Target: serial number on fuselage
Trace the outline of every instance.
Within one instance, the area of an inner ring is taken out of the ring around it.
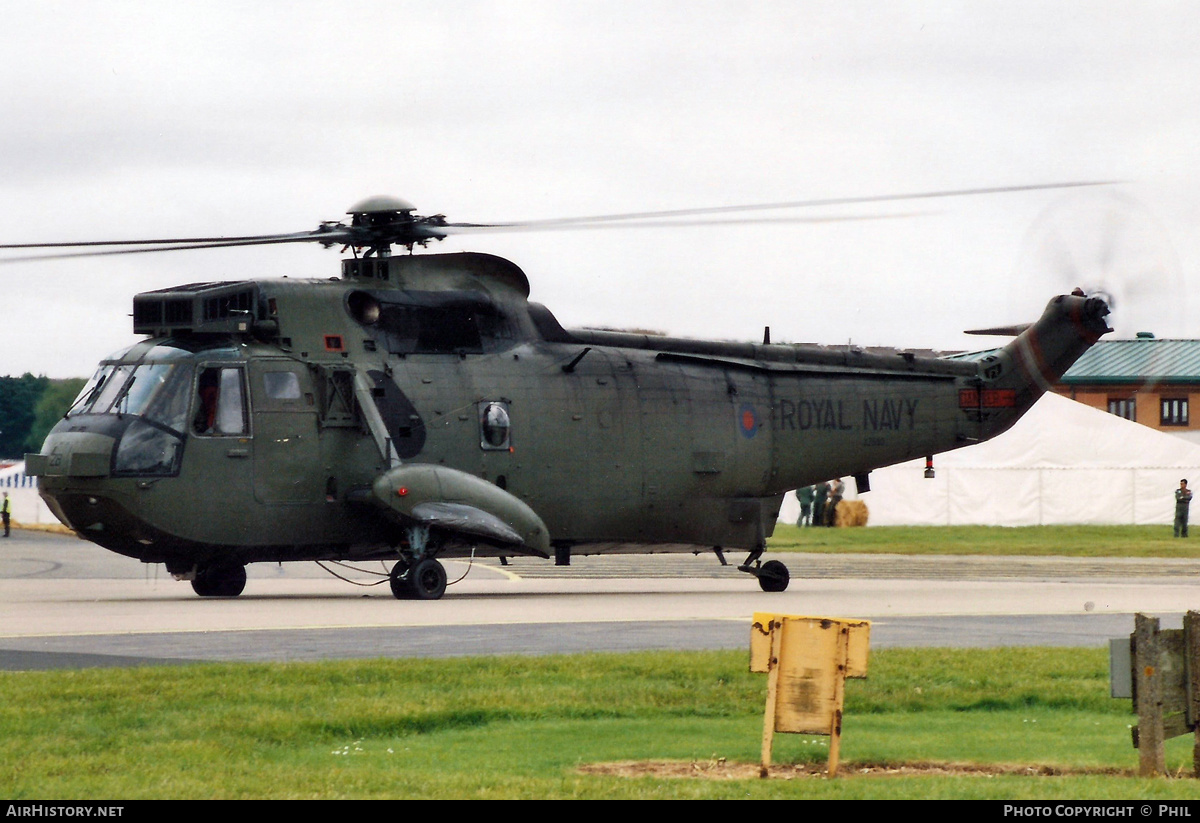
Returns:
[[[831,430],[894,431],[914,429],[919,400],[906,398],[850,400],[825,398],[809,400],[794,400],[781,399],[777,401],[775,418],[778,430]]]

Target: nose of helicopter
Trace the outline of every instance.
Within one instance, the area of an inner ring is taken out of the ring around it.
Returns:
[[[106,434],[88,431],[60,432],[55,431],[48,436],[40,453],[25,455],[26,473],[31,476],[46,477],[96,478],[109,476],[113,448],[116,442],[116,437]]]
[[[29,475],[38,477],[40,495],[57,518],[82,537],[103,547],[129,556],[141,558],[160,542],[158,533],[140,516],[137,495],[138,480],[123,481],[113,478],[111,466],[119,438],[90,431],[61,431],[56,428],[47,438],[41,453],[26,455],[26,470]]]
[[[39,489],[43,498],[59,520],[76,531],[96,525],[96,518],[92,517],[104,497],[101,482],[109,476],[113,450],[116,444],[116,437],[93,431],[61,431],[61,423],[47,438],[40,453],[25,455],[26,473],[39,479]]]

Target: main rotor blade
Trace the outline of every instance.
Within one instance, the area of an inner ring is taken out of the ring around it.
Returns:
[[[494,231],[532,231],[579,228],[618,228],[748,224],[755,223],[820,223],[897,218],[911,215],[878,215],[819,217],[736,218],[712,220],[675,220],[671,218],[699,218],[758,211],[890,202],[1108,185],[1119,181],[1089,181],[937,191],[754,204],[495,223],[446,223],[440,214],[431,218],[407,217],[397,223],[365,226],[325,223],[316,231],[267,235],[40,243],[0,244],[0,250],[37,249],[90,249],[49,255],[24,255],[0,259],[0,264],[151,252],[307,242],[379,247],[422,244],[449,234]]]
[[[587,223],[550,223],[531,226],[523,224],[479,225],[450,224],[446,226],[439,226],[438,230],[447,234],[472,234],[528,231],[623,230],[649,228],[720,226],[762,224],[815,224],[897,219],[926,216],[935,212],[904,212],[906,213],[817,217],[755,217],[709,220],[700,219],[694,220],[648,220],[626,223],[609,222]]]
[[[523,228],[534,229],[572,224],[628,221],[659,218],[684,217],[795,208],[804,208],[982,195],[1112,185],[1122,181],[1080,181],[1043,184],[951,190],[854,197],[830,198],[757,204],[752,204],[616,214],[496,223],[447,223],[443,228],[463,229],[500,228],[512,229]]]
[[[69,243],[45,244],[20,244],[0,246],[0,248],[44,248],[94,246],[144,246],[139,248],[118,248],[99,251],[93,250],[44,255],[28,255],[0,258],[0,265],[11,263],[145,253],[167,251],[264,245],[305,242],[318,242],[336,244],[347,242],[352,238],[350,232],[334,230],[288,234],[251,236],[236,238],[200,238],[169,240],[150,240],[123,242],[117,241],[99,241],[75,244]]]
[[[74,248],[78,247],[186,244],[234,243],[271,240],[275,238],[292,236],[291,235],[268,235],[207,237],[153,239],[39,243],[0,244],[0,249]]]

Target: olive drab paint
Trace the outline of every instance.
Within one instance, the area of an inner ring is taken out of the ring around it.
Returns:
[[[1104,301],[1080,296],[1056,297],[1040,320],[1007,346],[982,356],[948,359],[825,347],[700,341],[609,331],[563,329],[548,309],[529,300],[529,281],[514,263],[483,253],[351,258],[338,279],[198,283],[136,295],[133,324],[147,339],[106,359],[74,407],[27,462],[53,512],[80,535],[108,549],[166,567],[204,594],[237,594],[245,580],[244,563],[269,561],[393,559],[396,596],[439,597],[446,583],[438,557],[537,555],[568,563],[571,554],[739,549],[752,553],[744,566],[753,573],[787,490],[977,443],[1005,430],[1106,330]]]

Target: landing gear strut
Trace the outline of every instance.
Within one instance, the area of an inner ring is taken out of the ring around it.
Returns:
[[[408,549],[395,564],[389,572],[389,584],[394,597],[400,599],[435,600],[441,598],[445,592],[447,581],[446,571],[440,562],[425,553],[428,548],[434,547],[427,527],[415,526],[408,530]]]
[[[738,567],[739,570],[753,575],[757,578],[761,589],[766,592],[782,592],[786,590],[790,581],[790,573],[787,567],[781,561],[772,560],[761,564],[760,559],[764,549],[760,547],[752,550],[744,563]]]
[[[204,597],[235,597],[243,592],[247,578],[245,566],[237,561],[217,561],[197,567],[191,583],[195,594]]]

